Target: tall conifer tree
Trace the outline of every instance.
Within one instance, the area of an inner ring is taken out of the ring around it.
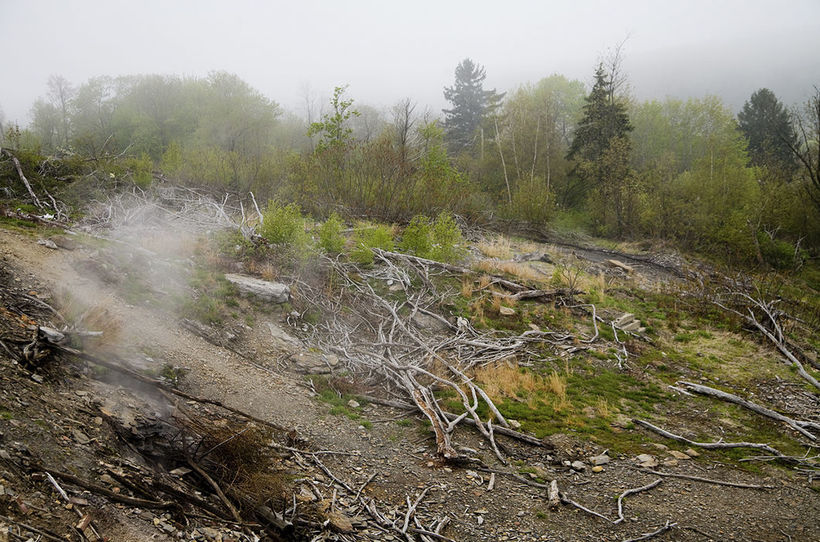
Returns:
[[[444,126],[449,150],[456,153],[468,149],[473,143],[483,118],[497,107],[503,96],[494,90],[484,90],[483,85],[486,75],[484,68],[467,57],[456,67],[454,86],[444,88],[444,97],[452,104],[452,108],[443,110],[445,117]]]

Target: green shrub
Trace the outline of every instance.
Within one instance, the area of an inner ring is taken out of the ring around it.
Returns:
[[[461,231],[452,215],[447,212],[441,212],[435,220],[431,222],[426,216],[418,215],[413,218],[403,233],[400,249],[404,252],[425,258],[446,262],[455,262],[464,256],[463,240]]]
[[[337,254],[343,251],[345,244],[345,239],[342,233],[343,224],[337,214],[333,213],[322,225],[319,230],[319,246],[328,253]]]
[[[139,159],[135,158],[128,160],[126,166],[131,172],[133,176],[133,181],[139,188],[148,188],[151,184],[153,179],[152,175],[153,163],[150,157],[144,152]]]
[[[392,251],[394,248],[392,230],[389,226],[383,225],[378,225],[374,227],[361,230],[357,233],[356,240],[356,245],[350,256],[353,261],[362,265],[371,265],[374,260],[373,248],[378,248],[383,250]]]
[[[452,215],[448,212],[444,212],[439,214],[436,220],[432,226],[432,236],[433,244],[430,255],[430,258],[438,261],[451,262],[461,259],[464,255],[465,250],[463,244],[463,239],[461,231]]]
[[[421,215],[416,215],[411,221],[402,234],[402,239],[399,245],[399,249],[403,252],[425,258],[429,257],[433,243],[429,217]]]
[[[765,262],[777,269],[791,269],[797,267],[806,256],[802,251],[796,251],[793,245],[783,240],[773,239],[767,234],[760,232],[757,237],[761,253]]]
[[[260,228],[260,234],[271,243],[288,246],[300,250],[309,249],[310,239],[305,229],[305,220],[298,205],[294,204],[283,206],[275,201],[270,201],[267,208],[263,214],[263,223]]]

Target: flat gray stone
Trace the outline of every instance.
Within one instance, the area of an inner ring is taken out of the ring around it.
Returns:
[[[290,287],[284,284],[266,281],[245,275],[233,274],[226,274],[225,279],[236,285],[241,294],[257,297],[263,300],[275,303],[284,303],[290,301]]]

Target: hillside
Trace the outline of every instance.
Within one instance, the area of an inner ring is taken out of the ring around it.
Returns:
[[[0,379],[0,540],[527,540],[808,540],[820,538],[816,442],[820,430],[817,359],[820,297],[811,261],[800,273],[728,275],[716,264],[651,243],[620,245],[584,237],[531,232],[522,237],[478,229],[447,218],[400,227],[367,222],[317,224],[282,207],[261,224],[245,204],[162,183],[145,192],[132,189],[86,208],[70,222],[45,219],[8,201],[0,225]],[[248,294],[248,277],[265,282]]]

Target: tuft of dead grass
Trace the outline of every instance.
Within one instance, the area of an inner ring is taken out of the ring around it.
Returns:
[[[495,401],[500,401],[506,398],[520,401],[522,395],[526,397],[529,405],[534,408],[536,392],[544,388],[543,378],[531,371],[519,367],[517,363],[501,363],[493,365],[486,365],[475,370],[474,375],[475,379],[480,382],[485,392]]]
[[[547,390],[556,397],[557,401],[556,410],[562,410],[570,406],[567,397],[567,382],[565,377],[560,375],[556,371],[552,371],[552,373],[547,377],[546,382]]]
[[[521,279],[538,282],[544,279],[544,274],[526,263],[522,263],[507,261],[500,261],[484,259],[477,262],[474,267],[478,271],[485,273],[496,274],[506,274]]]
[[[610,407],[606,398],[599,398],[595,406],[595,410],[598,416],[602,418],[609,418],[612,414]]]
[[[112,347],[118,345],[124,324],[114,311],[117,301],[110,295],[102,297],[90,305],[86,302],[73,295],[67,290],[57,291],[56,297],[58,307],[68,323],[76,329],[86,331],[103,332],[100,336],[87,338],[89,345],[98,348]]]
[[[476,247],[483,255],[489,258],[494,258],[504,260],[512,258],[513,257],[510,240],[502,236],[498,236],[491,239],[482,241],[477,244]]]
[[[461,288],[460,292],[462,297],[466,299],[471,299],[474,292],[474,284],[471,278],[466,277],[462,279]]]

